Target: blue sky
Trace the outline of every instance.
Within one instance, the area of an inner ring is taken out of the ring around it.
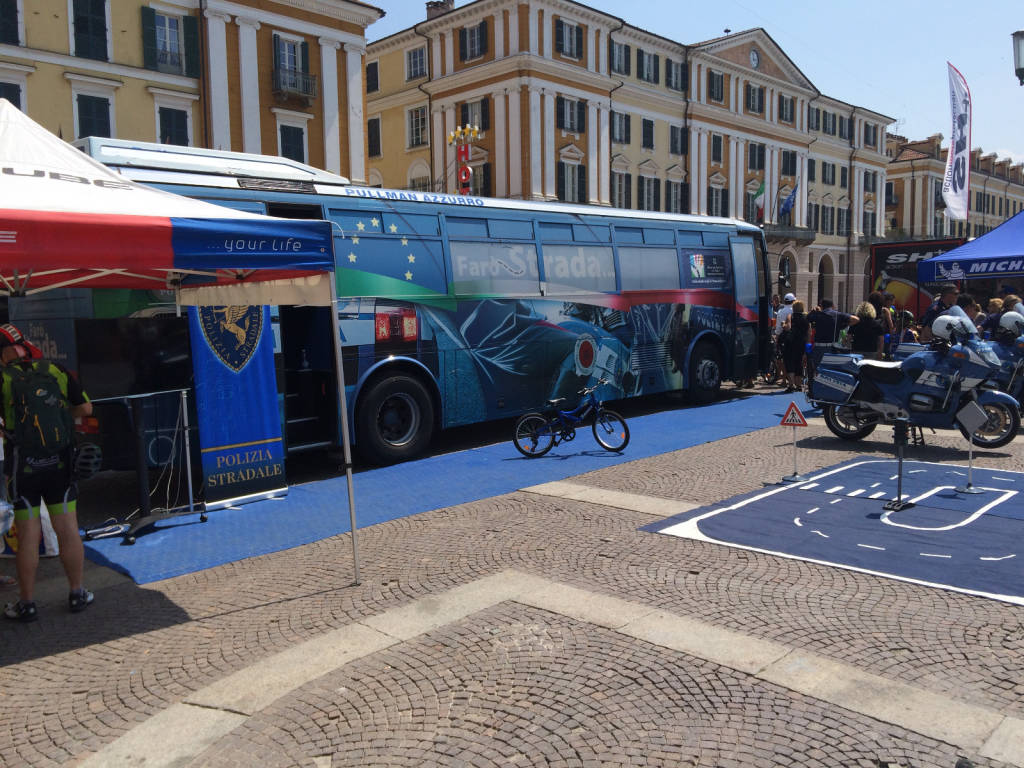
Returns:
[[[625,19],[629,23],[686,44],[721,36],[726,28],[734,32],[762,26],[821,92],[833,97],[889,115],[898,122],[888,130],[916,140],[940,132],[948,139],[950,127],[946,60],[956,66],[968,81],[973,103],[972,146],[1024,163],[1024,92],[1013,73],[1011,33],[1024,27],[1024,0],[974,0],[970,2],[943,0],[820,0],[815,4],[776,0],[715,0],[711,2],[652,0],[639,4],[591,0],[586,5]],[[385,18],[367,28],[368,41],[380,39],[426,19],[423,0],[366,0],[387,12]]]

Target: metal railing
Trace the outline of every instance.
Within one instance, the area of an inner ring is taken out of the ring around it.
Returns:
[[[310,99],[317,97],[317,76],[296,69],[275,67],[273,71],[273,90],[277,93],[300,96]]]

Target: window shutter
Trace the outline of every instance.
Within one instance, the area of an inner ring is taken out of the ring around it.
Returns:
[[[637,76],[639,79],[643,79],[643,60],[644,54],[642,49],[637,48],[637,55],[636,59],[637,63]]]
[[[632,207],[631,193],[632,183],[632,178],[631,174],[624,174],[625,182],[625,203],[624,207],[628,209]]]
[[[379,67],[378,62],[372,62],[366,65],[366,89],[368,93],[379,91],[379,79],[378,75],[379,71]]]
[[[630,45],[624,45],[624,55],[623,59],[624,63],[624,75],[631,75],[631,64]]]
[[[301,69],[303,73],[308,74],[309,72],[309,47],[308,42],[304,41],[300,45],[301,51]]]
[[[680,70],[681,79],[680,86],[680,90],[687,91],[689,90],[689,76],[688,63],[684,61],[681,65]]]
[[[282,59],[281,50],[281,42],[279,34],[274,34],[272,37],[274,67],[278,69],[281,67]]]
[[[653,80],[654,84],[660,84],[660,56],[655,53],[653,61]]]
[[[582,57],[583,55],[583,30],[581,26],[577,26],[575,29],[575,39],[576,44],[575,48],[577,56]]]
[[[585,203],[588,202],[587,185],[587,171],[586,166],[582,164],[578,166],[577,173],[577,201]]]
[[[721,211],[720,215],[724,217],[728,217],[729,213],[728,190],[724,188],[721,191]]]
[[[678,150],[679,142],[679,129],[675,126],[670,126],[670,154],[679,154]]]
[[[183,21],[183,39],[185,51],[185,76],[197,78],[201,76],[199,23],[197,18],[193,16],[184,16]]]
[[[0,98],[6,99],[17,108],[21,110],[20,85],[9,83],[0,83]]]
[[[631,143],[631,115],[627,114],[624,116],[625,136],[625,143],[627,144]]]
[[[586,131],[586,113],[587,107],[586,102],[581,100],[576,102],[577,110],[577,132],[582,133]]]
[[[689,127],[682,129],[681,133],[681,137],[682,147],[681,154],[688,155],[689,139]]]
[[[488,197],[493,196],[492,181],[492,167],[491,163],[485,163],[482,167],[482,177],[481,194]]]
[[[369,156],[374,157],[381,155],[380,137],[380,122],[377,118],[369,121],[367,126],[368,148],[368,152]]]
[[[665,78],[666,86],[670,88],[676,88],[675,83],[673,78],[672,69],[672,60],[666,57],[665,64]]]
[[[555,49],[557,53],[565,53],[565,42],[564,38],[565,32],[564,23],[559,19],[555,19]]]
[[[460,126],[466,126],[469,122],[469,107],[468,103],[463,103],[460,107]]]
[[[560,160],[557,164],[557,184],[556,195],[557,199],[563,201],[566,199],[565,194],[565,163]]]
[[[713,77],[713,73],[708,70],[707,77],[707,97],[710,99],[714,99],[714,93],[713,86],[714,82]]]
[[[0,0],[0,43],[15,45],[19,44],[17,16],[17,4],[16,0]]]
[[[556,127],[560,129],[565,129],[564,110],[564,98],[560,96],[556,96]]]
[[[760,144],[758,147],[758,169],[763,170],[765,166],[765,150],[766,148],[764,144]]]
[[[481,119],[480,130],[485,131],[490,129],[489,106],[489,99],[485,96],[481,101]]]
[[[644,204],[645,200],[644,193],[644,186],[645,180],[643,176],[638,175],[636,187],[637,191],[637,210],[644,210]]]
[[[654,191],[654,210],[661,211],[661,186],[656,179],[652,179],[648,182],[653,185]]]
[[[460,61],[466,61],[467,57],[468,39],[467,28],[461,28],[459,31],[459,57]]]
[[[480,54],[486,54],[488,51],[488,28],[486,20],[485,20],[480,23],[479,28],[480,50]]]
[[[157,70],[157,49],[155,23],[156,12],[151,7],[143,6],[141,9],[143,56],[143,67],[150,70]],[[4,7],[0,4],[0,11]]]

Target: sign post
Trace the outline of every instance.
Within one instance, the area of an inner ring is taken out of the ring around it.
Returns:
[[[808,427],[807,421],[797,406],[795,402],[791,402],[780,424],[780,425],[793,427],[793,474],[782,478],[783,483],[801,482],[806,479],[798,473],[797,464],[797,443],[796,439],[797,427]]]
[[[958,493],[971,494],[983,493],[983,490],[973,486],[972,480],[973,458],[973,436],[975,431],[986,424],[988,417],[987,413],[975,401],[969,401],[956,415],[957,421],[962,424],[968,433],[969,445],[969,457],[967,482],[965,486],[954,488]]]

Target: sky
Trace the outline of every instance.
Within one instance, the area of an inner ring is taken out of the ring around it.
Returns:
[[[951,128],[947,60],[963,74],[971,91],[973,110],[971,145],[984,151],[1024,163],[1024,90],[1014,75],[1011,34],[1024,26],[1024,0],[929,0],[819,0],[815,3],[774,0],[715,0],[709,3],[692,0],[648,0],[640,5],[606,0],[589,0],[582,4],[621,18],[628,23],[684,44],[721,36],[726,29],[736,32],[762,26],[811,82],[825,95],[893,117],[895,123],[887,129],[913,140],[942,132],[947,147]],[[367,41],[379,40],[426,19],[424,0],[365,0],[387,12],[384,18],[367,28]],[[457,8],[467,4],[466,0],[456,0]]]

